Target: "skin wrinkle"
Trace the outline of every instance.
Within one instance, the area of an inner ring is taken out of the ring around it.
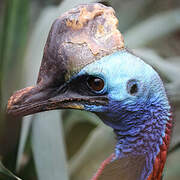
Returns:
[[[145,110],[139,109],[140,114],[138,119],[137,115],[133,116],[129,112],[128,110],[126,113],[126,109],[125,107],[123,112],[122,110],[122,106],[124,106],[116,102],[115,104],[113,101],[113,106],[108,106],[111,107],[118,106],[120,110],[119,111],[119,122],[117,118],[116,121],[111,121],[112,114],[109,114],[107,118],[108,120],[108,124],[109,126],[109,121],[113,124],[112,126],[114,127],[114,123],[117,123],[116,127],[122,127],[121,122],[127,122],[125,123],[128,127],[128,131],[123,131],[119,129],[114,130],[118,140],[116,147],[115,153],[116,155],[115,159],[117,158],[121,158],[127,155],[128,157],[128,153],[132,153],[136,155],[138,154],[145,153],[147,154],[147,161],[146,166],[144,170],[144,178],[148,176],[151,172],[153,167],[153,165],[155,158],[159,152],[160,150],[160,146],[162,143],[162,131],[165,131],[165,125],[167,124],[162,123],[164,119],[164,118],[169,116],[169,112],[161,106],[159,104],[156,106],[160,106],[162,111],[157,110],[155,106],[150,108],[152,108],[148,116],[150,117],[147,117],[146,112],[143,111]],[[143,126],[137,130],[137,120],[141,121],[140,126],[143,122]],[[152,126],[152,131],[146,131],[146,127],[147,129]],[[131,126],[127,123],[128,121],[135,122],[134,125],[132,122]],[[156,114],[155,116],[150,115],[152,112]],[[113,108],[109,110],[113,112]],[[135,132],[134,129],[132,132],[132,128],[135,128]],[[152,116],[154,118],[152,121]],[[151,137],[151,140],[148,138]],[[155,125],[154,123],[153,121],[155,121]],[[152,124],[148,123],[152,122]],[[145,123],[148,122],[147,124]]]
[[[109,100],[109,104],[106,106],[99,107],[92,105],[85,105],[85,109],[96,113],[105,124],[113,128],[117,138],[117,142],[115,150],[115,155],[114,160],[131,155],[135,155],[146,154],[146,162],[141,176],[141,180],[146,180],[153,170],[154,163],[157,156],[160,151],[160,147],[163,143],[163,137],[165,137],[165,133],[166,125],[170,115],[170,108],[162,82],[157,73],[148,65],[143,62],[140,58],[133,56],[129,56],[128,52],[125,50],[118,53],[115,53],[89,65],[82,69],[77,76],[80,76],[84,74],[95,75],[101,76],[101,77],[105,82],[105,86]],[[131,96],[127,93],[126,84],[130,79],[136,79],[140,82],[139,91],[136,96]],[[129,68],[131,64],[134,68]]]

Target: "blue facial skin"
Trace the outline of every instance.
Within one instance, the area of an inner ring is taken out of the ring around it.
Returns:
[[[127,156],[130,154],[135,155],[146,154],[146,166],[143,171],[142,176],[142,180],[146,179],[152,171],[153,167],[153,162],[160,150],[160,146],[163,141],[162,139],[165,135],[166,124],[169,119],[170,113],[170,108],[162,82],[159,76],[152,67],[145,63],[138,57],[125,50],[123,50],[118,52],[114,53],[84,67],[76,76],[80,76],[86,74],[99,77],[104,80],[105,85],[103,90],[102,90],[96,94],[107,94],[109,101],[108,106],[85,105],[85,110],[95,112],[101,119],[104,123],[113,128],[118,140],[115,150],[115,159]],[[137,93],[131,94],[131,87],[135,84]]]

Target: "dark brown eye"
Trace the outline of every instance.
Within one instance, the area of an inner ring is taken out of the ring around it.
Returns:
[[[90,77],[89,77],[87,81],[88,85],[92,90],[97,91],[101,91],[104,87],[104,82],[101,78],[92,76]]]

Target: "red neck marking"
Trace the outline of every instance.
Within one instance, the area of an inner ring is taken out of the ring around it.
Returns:
[[[172,118],[171,116],[169,122],[168,120],[166,126],[165,137],[163,139],[163,143],[160,147],[160,151],[157,156],[155,160],[152,173],[151,173],[147,179],[148,180],[161,180],[162,174],[166,160],[168,150],[170,142],[170,140],[172,129],[173,124],[172,123]],[[102,174],[104,169],[107,164],[109,164],[114,157],[115,155],[113,154],[104,161],[103,162],[98,170],[94,176],[91,180],[98,180],[100,175]]]
[[[161,180],[162,176],[162,174],[166,160],[168,149],[169,148],[170,140],[172,129],[172,117],[169,118],[171,119],[167,122],[166,126],[165,137],[163,139],[163,143],[160,147],[160,151],[157,156],[155,160],[152,173],[150,174],[147,180]]]
[[[114,157],[115,156],[113,153],[112,155],[107,158],[107,159],[103,161],[100,167],[96,173],[91,180],[98,180],[98,178],[102,173],[106,165],[109,164]]]

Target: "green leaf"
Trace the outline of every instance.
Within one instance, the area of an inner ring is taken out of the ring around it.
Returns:
[[[8,97],[12,94],[12,91],[18,87],[21,81],[21,77],[20,74],[22,69],[19,66],[22,62],[27,41],[28,26],[29,22],[28,20],[29,8],[29,0],[8,0],[4,2],[5,6],[5,9],[3,17],[3,22],[4,22],[1,35],[0,48],[0,86],[2,87],[0,90],[0,96],[1,101],[0,102],[3,108],[6,106],[7,101]],[[19,81],[14,81],[17,77]]]
[[[84,180],[85,179],[91,179],[96,171],[99,167],[102,161],[103,162],[113,151],[113,150],[115,143],[115,139],[113,134],[113,130],[109,127],[105,125],[101,124],[95,128],[89,135],[86,141],[81,147],[77,153],[71,158],[69,165],[69,170],[70,174],[73,178],[74,179],[81,179],[83,173]]]
[[[22,180],[16,176],[6,168],[4,166],[0,160],[0,173],[1,173],[9,177],[11,177],[18,180]]]
[[[142,47],[146,45],[151,42],[151,41],[156,40],[169,34],[173,32],[174,32],[180,28],[180,9],[175,9],[177,10],[173,10],[158,14],[154,16],[147,19],[148,20],[143,21],[131,28],[124,34],[125,40],[126,43],[128,47],[133,48]]]
[[[61,118],[61,114],[57,111],[49,111],[51,112],[46,112],[36,115],[32,125],[32,147],[38,178],[38,180],[50,180],[50,179],[54,180],[59,179],[68,180],[68,176],[65,151],[64,146],[63,138],[62,125],[60,120]]]
[[[30,129],[32,122],[32,120],[33,116],[28,116],[24,118],[22,122],[22,125],[20,138],[18,150],[16,164],[16,171],[19,171],[20,169],[21,162],[22,156],[24,152],[25,147],[29,133],[30,133]]]

